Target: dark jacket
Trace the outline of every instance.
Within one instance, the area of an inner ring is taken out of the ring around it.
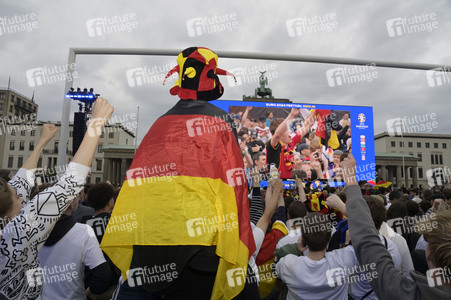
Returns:
[[[82,218],[85,217],[91,217],[95,215],[95,210],[91,207],[86,206],[82,204],[80,201],[76,213],[75,211],[72,215],[76,220],[78,222],[82,222]]]

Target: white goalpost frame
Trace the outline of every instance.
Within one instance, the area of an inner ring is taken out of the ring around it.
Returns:
[[[418,63],[402,62],[395,62],[376,60],[313,56],[303,55],[295,55],[268,53],[247,52],[227,51],[215,51],[220,58],[250,59],[285,61],[318,63],[348,65],[368,65],[373,64],[377,67],[395,68],[419,70],[430,70],[435,69],[450,70],[451,66]],[[68,65],[75,64],[77,55],[135,55],[158,56],[177,56],[181,50],[171,49],[144,49],[122,48],[69,48]],[[72,86],[71,75],[68,68],[68,75],[67,73],[63,101],[63,108],[62,113],[60,138],[57,161],[57,165],[62,166],[66,164],[66,155],[69,130],[70,108],[71,102],[64,96]]]

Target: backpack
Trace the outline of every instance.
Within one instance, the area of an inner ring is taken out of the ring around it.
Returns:
[[[348,220],[347,219],[340,221],[337,225],[337,230],[332,236],[329,242],[328,246],[327,251],[331,251],[333,250],[342,248],[346,241],[346,232],[348,229]]]

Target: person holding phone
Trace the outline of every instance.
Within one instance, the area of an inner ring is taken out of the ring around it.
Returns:
[[[311,179],[325,179],[324,164],[324,162],[321,157],[322,152],[318,149],[314,151],[310,158],[310,165],[311,169],[315,172],[312,173],[316,174],[316,178],[314,175]]]

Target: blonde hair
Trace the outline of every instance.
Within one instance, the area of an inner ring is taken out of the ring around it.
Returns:
[[[315,137],[311,142],[309,148],[311,152],[317,151],[316,150],[321,148],[320,141],[319,143],[319,138]]]
[[[309,135],[308,138],[308,139],[310,142],[313,141],[316,136],[316,130],[312,130]]]
[[[432,206],[432,210],[434,213],[438,213],[442,211],[450,210],[450,206],[445,202],[440,202],[437,206],[435,205]]]
[[[426,220],[420,222],[421,226],[418,232],[423,235],[429,246],[433,261],[436,267],[446,267],[451,268],[451,210],[443,210],[436,214],[429,215]]]
[[[385,205],[385,202],[382,196],[378,195],[373,195],[370,197],[372,197],[378,200]]]

